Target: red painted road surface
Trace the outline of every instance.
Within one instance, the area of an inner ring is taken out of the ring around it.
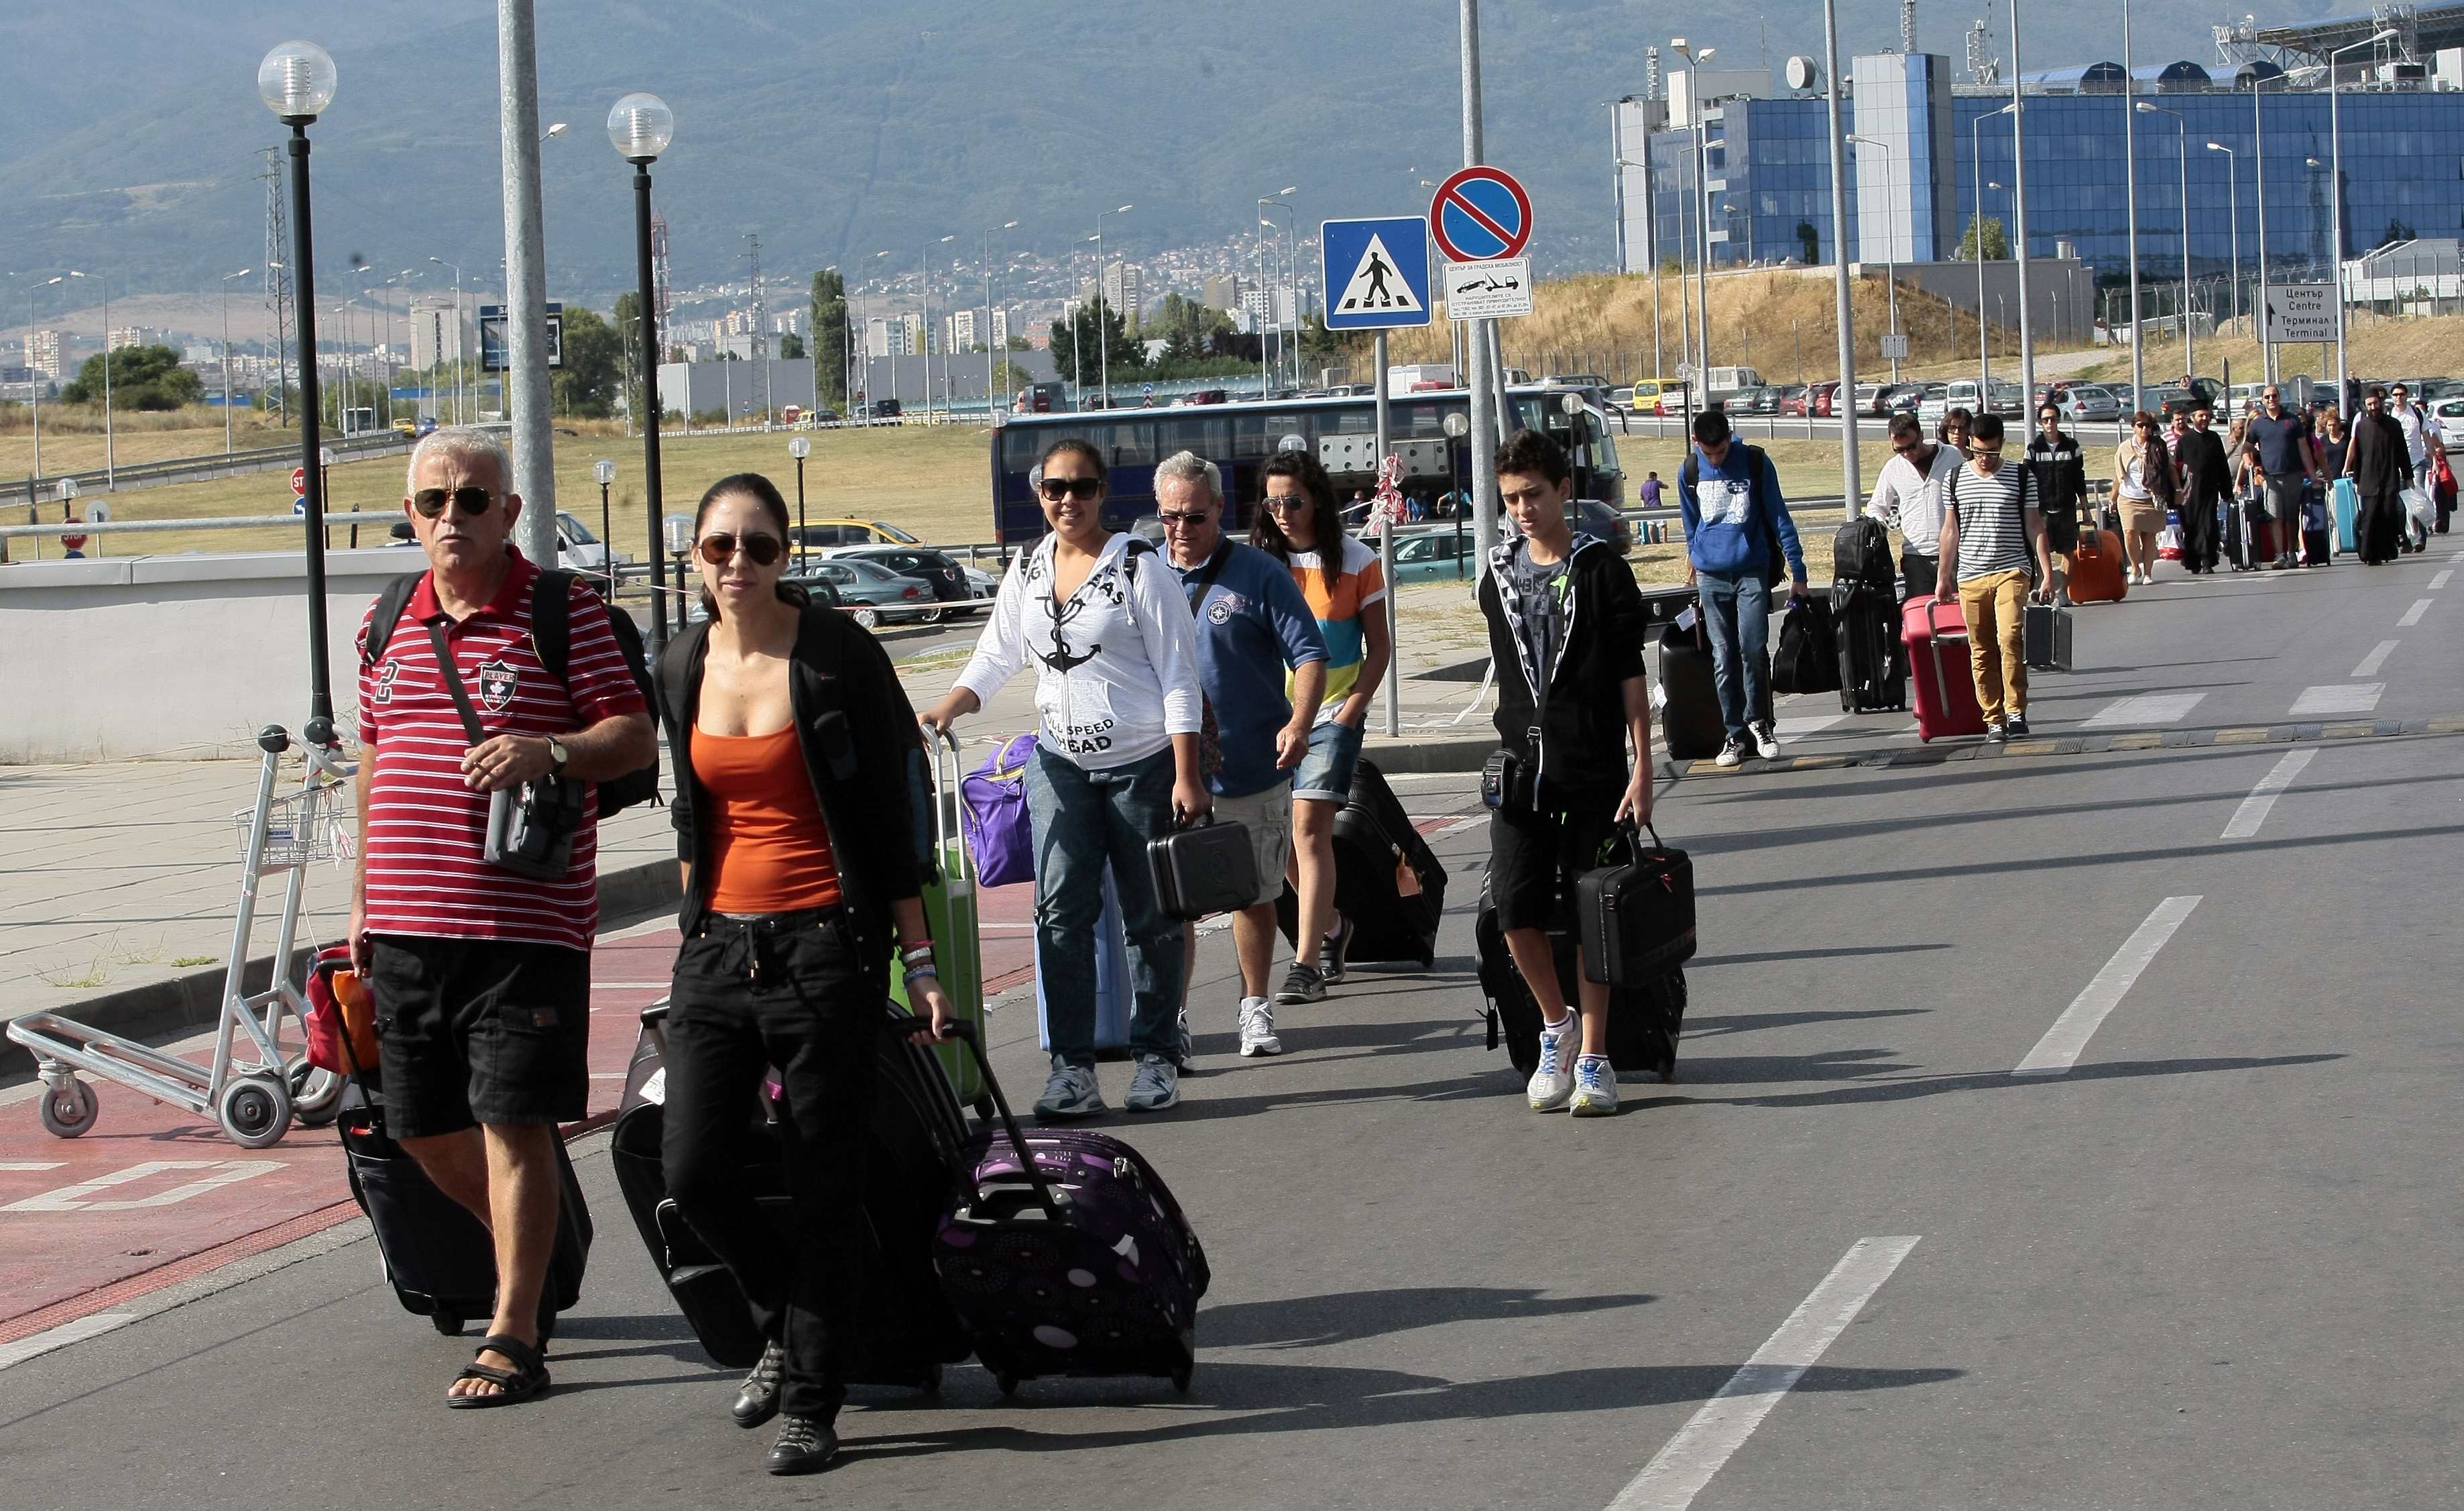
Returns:
[[[100,1107],[93,1131],[76,1140],[55,1140],[42,1130],[32,1100],[0,1108],[0,1343],[25,1335],[189,1277],[201,1255],[235,1259],[258,1234],[285,1242],[339,1220],[363,1221],[351,1204],[336,1133],[296,1127],[275,1147],[254,1152],[232,1145],[214,1125],[112,1082],[94,1082]],[[677,938],[672,927],[600,941],[593,956],[592,1122],[612,1115],[638,1033],[637,1013],[666,992]],[[981,893],[980,922],[989,990],[1002,990],[1031,976],[1032,886],[1022,884]]]

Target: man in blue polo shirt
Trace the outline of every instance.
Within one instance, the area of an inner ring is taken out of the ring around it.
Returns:
[[[1242,823],[1250,834],[1261,890],[1234,918],[1233,931],[1242,980],[1240,1052],[1244,1055],[1280,1054],[1267,989],[1276,931],[1275,901],[1286,875],[1291,836],[1291,772],[1307,753],[1324,689],[1328,650],[1315,614],[1287,566],[1265,551],[1227,540],[1220,526],[1223,501],[1220,468],[1185,450],[1156,466],[1155,490],[1172,568],[1180,579],[1196,618],[1201,684],[1206,697],[1209,738],[1202,738],[1203,768],[1218,818]],[[1287,669],[1291,673],[1292,698],[1285,693]]]
[[[2262,411],[2251,417],[2244,430],[2245,449],[2264,478],[2265,509],[2275,527],[2272,558],[2263,562],[2254,553],[2249,566],[2288,568],[2294,566],[2301,536],[2300,514],[2305,483],[2320,479],[2319,467],[2309,444],[2310,431],[2307,416],[2285,411],[2278,387],[2269,383],[2261,392]]]

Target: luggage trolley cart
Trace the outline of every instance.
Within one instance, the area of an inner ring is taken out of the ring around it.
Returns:
[[[291,739],[281,726],[267,726],[256,741],[265,754],[254,806],[233,813],[245,855],[241,893],[210,1067],[49,1013],[27,1014],[9,1022],[7,1036],[34,1055],[45,1092],[38,1105],[43,1128],[58,1138],[77,1138],[94,1127],[99,1106],[94,1091],[77,1075],[80,1070],[217,1122],[231,1141],[252,1150],[275,1144],[296,1120],[312,1127],[330,1122],[339,1111],[344,1078],[308,1064],[303,1054],[286,1058],[281,1046],[282,1017],[301,1018],[303,990],[288,977],[309,863],[352,854],[350,781],[357,767],[312,744],[302,747],[307,766],[299,790],[276,797],[278,768]],[[288,873],[276,946],[275,978],[262,991],[248,993],[243,983],[262,880]]]

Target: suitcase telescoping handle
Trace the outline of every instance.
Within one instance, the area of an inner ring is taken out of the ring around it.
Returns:
[[[954,808],[963,800],[959,796],[963,763],[957,739],[946,730],[927,733],[926,742],[931,753],[928,775],[933,806],[934,865],[946,871],[956,851],[958,874],[943,876],[944,883],[954,889],[964,889],[975,880],[972,853],[964,842],[953,845]]]
[[[1067,1220],[1044,1173],[1036,1167],[1029,1145],[1008,1104],[980,1040],[979,1024],[960,1018],[948,1025],[951,1035],[965,1042],[973,1054],[1013,1148],[1019,1156],[1023,1173],[1048,1216],[1055,1222]],[[930,1019],[916,1015],[891,1018],[888,1022],[889,1031],[901,1036],[933,1031]],[[980,1190],[972,1192],[979,1201]]]

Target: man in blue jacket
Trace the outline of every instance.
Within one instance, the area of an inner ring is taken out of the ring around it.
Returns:
[[[1691,430],[1696,445],[1680,472],[1679,485],[1689,560],[1687,586],[1698,588],[1713,653],[1715,683],[1727,736],[1716,764],[1735,767],[1750,746],[1762,760],[1777,759],[1780,750],[1770,717],[1768,647],[1771,589],[1778,583],[1783,554],[1795,598],[1808,595],[1807,574],[1799,540],[1771,463],[1760,448],[1732,442],[1731,425],[1724,411],[1711,408],[1696,417]]]

